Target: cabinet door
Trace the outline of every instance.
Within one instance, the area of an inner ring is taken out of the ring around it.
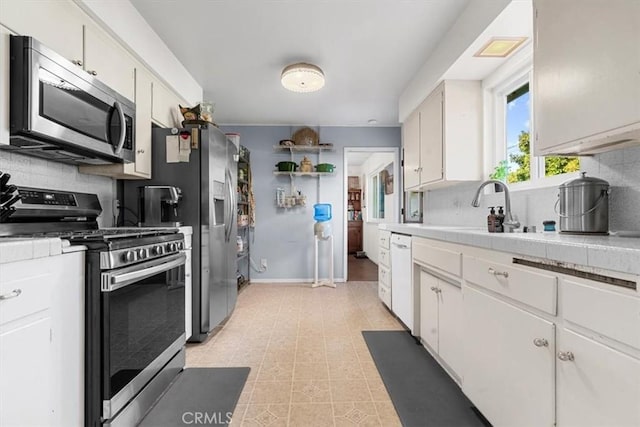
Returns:
[[[420,114],[417,109],[405,121],[402,126],[402,136],[404,156],[404,164],[403,168],[404,176],[404,185],[405,191],[419,185],[421,181],[420,176]]]
[[[462,292],[460,287],[438,279],[438,287],[440,291],[438,294],[438,301],[439,305],[438,310],[438,352],[440,356],[456,374],[460,375],[462,371],[462,316],[463,312],[462,301]]]
[[[470,287],[465,287],[463,303],[464,309],[464,347],[463,391],[494,426],[553,426],[555,421],[555,380],[554,376],[555,348],[555,325],[538,317]],[[546,340],[546,346],[537,346],[533,343],[535,339]]]
[[[536,138],[535,155],[561,153],[566,149],[576,152],[580,150],[580,139],[598,139],[597,134],[636,124],[635,128],[640,127],[640,55],[638,48],[640,37],[640,1],[615,0],[604,2],[597,0],[535,0],[534,5],[534,110]],[[603,136],[594,145],[609,144],[621,138]]]
[[[438,295],[437,291],[439,284],[439,280],[435,277],[421,270],[420,273],[420,336],[424,342],[436,352],[439,352],[439,346],[438,303]]]
[[[572,352],[574,361],[557,361],[558,425],[571,427],[602,426],[630,427],[640,425],[640,361],[578,334],[564,329],[558,345],[558,352]]]
[[[151,153],[152,147],[151,140],[152,136],[151,127],[152,91],[152,78],[150,74],[141,67],[137,67],[135,71],[135,92],[136,114],[136,139],[135,172],[151,177]]]
[[[132,57],[108,35],[94,24],[87,24],[85,27],[85,69],[88,73],[93,74],[101,81],[128,99],[134,100],[134,78],[135,63]]]
[[[10,111],[9,104],[10,80],[9,76],[10,70],[9,50],[10,31],[6,28],[0,25],[0,93],[5,94],[0,99],[0,145],[5,145],[9,144]]]
[[[51,390],[51,370],[58,368],[51,365],[51,344],[50,339],[51,319],[46,313],[45,317],[37,318],[21,326],[11,327],[7,323],[0,328],[0,426],[48,426],[54,424]],[[47,312],[39,312],[41,316]]]
[[[441,86],[430,94],[420,108],[420,159],[421,183],[429,183],[443,179],[443,107],[442,103],[443,91],[443,87]]]
[[[185,328],[186,338],[189,339],[192,334],[192,294],[192,249],[182,251],[186,255],[185,266]]]
[[[154,79],[152,86],[152,120],[163,127],[179,127],[182,119],[179,116],[179,109],[180,99],[162,84],[158,81]]]
[[[69,0],[1,0],[0,5],[0,23],[17,34],[31,36],[59,54],[71,61],[78,61],[82,65],[83,53],[83,25],[86,19],[78,6]]]

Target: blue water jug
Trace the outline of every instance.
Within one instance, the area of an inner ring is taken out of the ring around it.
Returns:
[[[321,222],[331,220],[332,216],[331,211],[331,204],[314,204],[314,220]]]

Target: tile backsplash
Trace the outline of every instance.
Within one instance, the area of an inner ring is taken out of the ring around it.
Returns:
[[[607,180],[611,187],[609,207],[610,230],[640,230],[640,147],[633,147],[581,158],[581,167],[588,175]],[[480,209],[472,207],[470,203],[480,182],[473,182],[426,192],[424,204],[425,218],[423,223],[431,225],[452,225],[485,227],[489,206],[504,205],[503,194],[492,194],[483,196]],[[558,194],[557,186],[539,189],[512,192],[512,210],[523,225],[535,225],[540,229],[544,220],[551,219],[558,220],[554,207]]]
[[[36,157],[27,156],[10,151],[0,150],[0,171],[11,173],[10,183],[21,186],[74,191],[97,194],[103,211],[97,222],[102,227],[113,226],[113,201],[115,197],[115,180],[105,177],[78,173],[78,167],[62,163],[49,161]]]

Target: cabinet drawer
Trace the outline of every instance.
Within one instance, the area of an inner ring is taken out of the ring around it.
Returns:
[[[391,267],[390,262],[390,253],[389,249],[385,249],[381,247],[379,250],[379,263],[389,268]]]
[[[464,279],[469,282],[528,305],[553,315],[557,313],[557,277],[550,274],[544,274],[529,269],[502,264],[479,258],[464,256]]]
[[[571,280],[563,280],[562,289],[562,302],[563,316],[566,320],[633,347],[640,349],[640,298],[621,294],[613,291],[593,287]]]
[[[32,260],[3,266],[3,276],[6,274],[8,280],[3,279],[0,283],[0,294],[9,298],[0,300],[0,325],[49,308],[51,297],[50,293],[51,289],[49,285],[52,279],[50,273],[32,274],[27,277],[22,277],[18,278],[10,272],[10,268],[5,266],[21,264],[32,269],[35,267]]]
[[[460,277],[462,273],[462,253],[442,248],[433,247],[423,240],[414,238],[412,247],[413,259],[417,262],[435,267],[438,269],[454,275]]]
[[[379,265],[379,282],[382,283],[388,287],[392,286],[391,281],[391,274],[390,269],[387,268],[381,265]]]
[[[383,248],[388,249],[390,248],[390,244],[391,232],[389,231],[383,230],[379,230],[379,246]]]
[[[390,309],[391,309],[391,290],[387,287],[381,282],[379,282],[378,291],[378,295],[380,300]]]

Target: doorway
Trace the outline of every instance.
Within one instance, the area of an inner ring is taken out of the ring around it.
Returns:
[[[378,224],[386,222],[399,222],[401,198],[399,172],[399,149],[394,147],[345,147],[344,152],[345,175],[344,180],[344,235],[343,240],[344,270],[343,274],[347,281],[378,281]]]

